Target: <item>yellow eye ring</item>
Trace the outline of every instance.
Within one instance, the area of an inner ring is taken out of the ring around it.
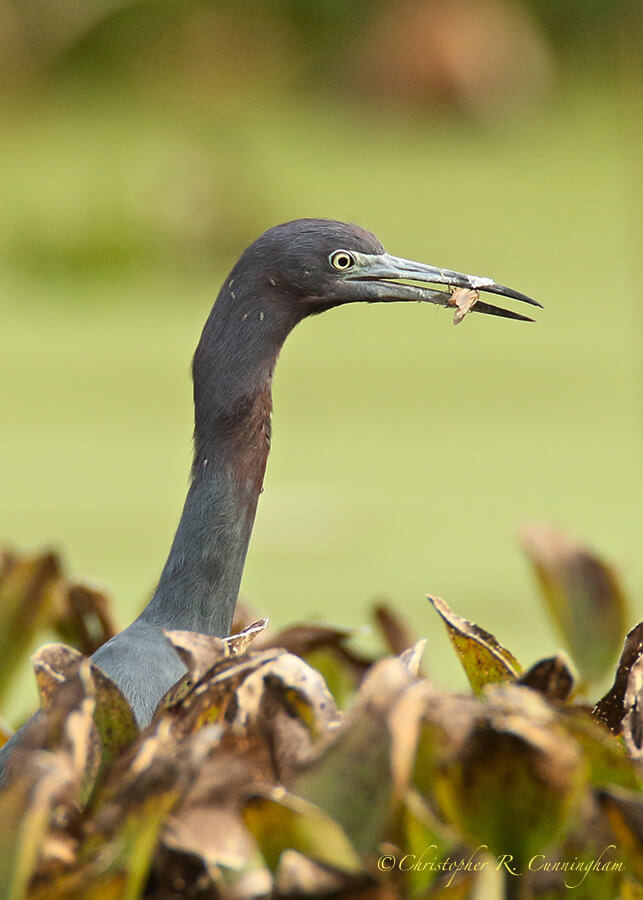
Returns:
[[[330,255],[330,264],[336,269],[340,271],[344,271],[352,267],[355,263],[353,256],[348,252],[344,250],[339,250]]]

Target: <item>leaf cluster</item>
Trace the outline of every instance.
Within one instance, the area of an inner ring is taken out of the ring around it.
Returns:
[[[276,634],[239,608],[236,633],[227,639],[174,630],[165,635],[186,664],[187,673],[163,698],[150,725],[142,731],[119,688],[83,653],[64,644],[45,644],[33,658],[42,707],[10,757],[8,776],[0,797],[0,884],[10,900],[76,900],[280,897],[473,898],[484,869],[506,858],[517,875],[504,868],[508,897],[563,897],[574,884],[574,897],[630,900],[643,897],[643,622],[625,634],[626,600],[614,571],[590,552],[549,529],[531,527],[522,540],[574,665],[560,652],[525,669],[492,634],[455,614],[441,598],[429,598],[444,623],[471,685],[472,693],[454,694],[437,687],[421,668],[424,646],[396,614],[380,605],[374,620],[389,650],[382,658],[366,658],[353,650],[350,632],[329,626],[300,623]],[[6,628],[17,634],[20,617],[68,583],[54,557],[21,558],[13,554],[0,570],[0,597],[9,598]],[[612,665],[621,650],[612,688],[593,705],[586,698]],[[561,863],[601,859],[614,865],[589,871],[564,869]]]

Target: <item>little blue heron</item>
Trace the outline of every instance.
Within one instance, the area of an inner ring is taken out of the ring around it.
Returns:
[[[389,255],[375,235],[357,226],[325,219],[303,219],[272,227],[246,249],[226,279],[204,327],[193,361],[195,421],[193,462],[189,490],[170,552],[154,595],[137,620],[95,652],[93,659],[116,682],[131,704],[140,726],[148,724],[161,697],[186,671],[183,663],[165,638],[162,629],[181,629],[221,636],[229,634],[269,451],[271,427],[271,382],[278,354],[288,334],[301,320],[347,303],[368,302],[423,301],[448,307],[452,294],[423,285],[436,284],[489,292],[539,306],[537,302],[490,279],[467,275]],[[527,321],[528,317],[479,301],[471,311]],[[14,737],[0,755],[4,757],[14,743]]]

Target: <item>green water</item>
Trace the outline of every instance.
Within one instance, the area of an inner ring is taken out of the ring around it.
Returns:
[[[123,623],[139,608],[155,583],[170,542],[186,489],[191,437],[190,356],[219,283],[242,244],[276,221],[311,214],[347,219],[372,228],[392,253],[495,278],[542,300],[546,307],[535,327],[472,315],[455,329],[446,311],[416,305],[344,308],[305,323],[288,339],[275,378],[273,447],[243,583],[245,595],[277,624],[310,617],[361,626],[373,599],[390,600],[428,641],[428,669],[442,684],[463,684],[439,622],[424,599],[426,591],[443,595],[455,610],[492,630],[526,664],[557,647],[515,537],[520,524],[535,519],[553,522],[600,549],[621,568],[640,615],[643,593],[641,534],[641,324],[634,263],[632,157],[619,94],[591,85],[565,94],[527,119],[485,129],[435,119],[413,120],[294,100],[186,107],[53,101],[3,113],[0,158],[4,197],[0,211],[0,534],[19,547],[59,546],[74,571],[109,585]],[[16,717],[36,702],[27,675],[8,712]]]

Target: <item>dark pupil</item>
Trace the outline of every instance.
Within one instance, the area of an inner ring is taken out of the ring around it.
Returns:
[[[347,268],[350,263],[349,257],[345,254],[340,254],[336,259],[337,266],[340,268]]]

